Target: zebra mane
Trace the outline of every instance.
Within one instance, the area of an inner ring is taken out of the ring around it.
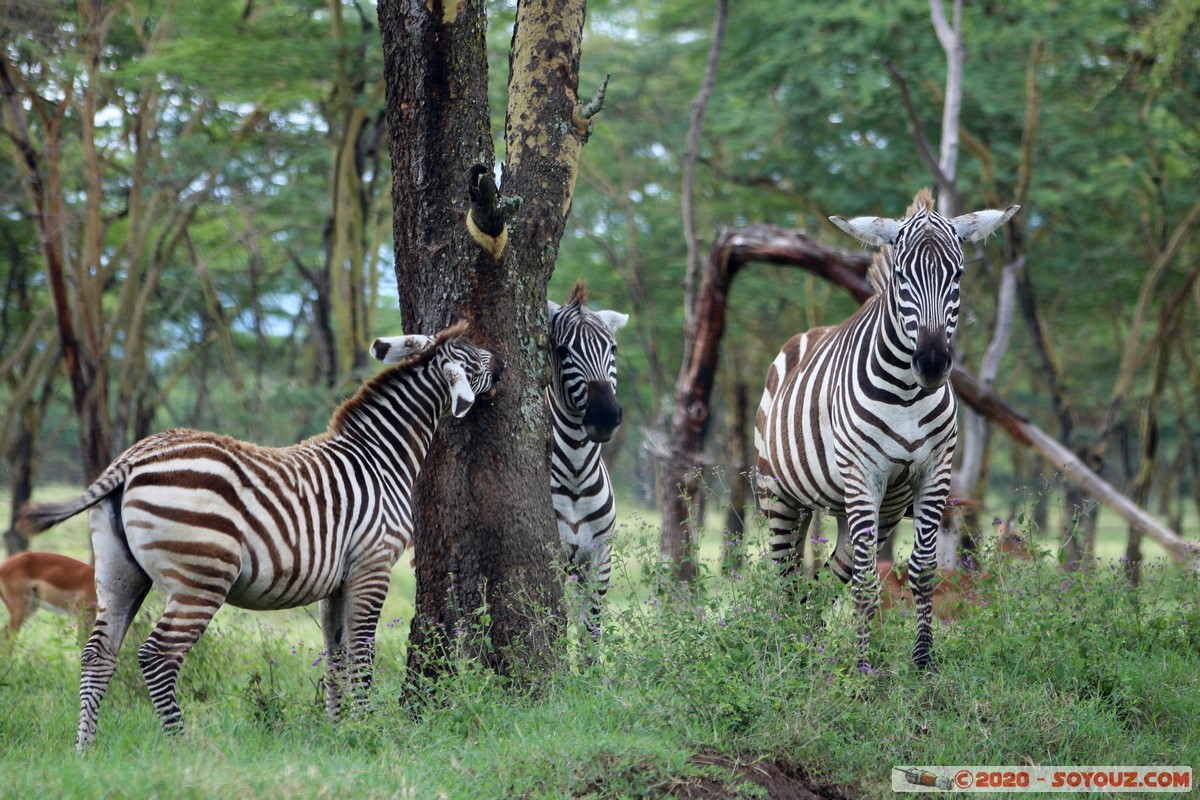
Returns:
[[[885,294],[890,281],[891,272],[893,268],[892,251],[891,245],[884,245],[873,254],[872,261],[868,268],[868,278],[871,285],[876,291],[878,296]]]
[[[906,212],[905,218],[909,218],[919,213],[926,213],[934,210],[935,202],[931,191],[928,187],[924,187],[915,195],[913,200]]]
[[[434,357],[444,344],[465,334],[469,327],[469,322],[461,320],[436,334],[429,346],[420,352],[397,364],[381,371],[365,381],[359,388],[357,392],[344,402],[335,410],[325,433],[312,438],[327,437],[341,430],[346,420],[351,417],[364,406],[370,404],[375,396],[400,373],[412,371],[426,363]]]
[[[581,306],[587,301],[587,291],[586,282],[579,278],[574,285],[571,295],[566,305],[576,305]]]
[[[889,244],[881,245],[873,255],[872,261],[868,269],[868,278],[870,283],[880,296],[886,292],[894,266],[893,255],[893,246]],[[927,186],[917,192],[905,214],[905,220],[919,214],[926,214],[935,210],[935,202],[932,192]]]

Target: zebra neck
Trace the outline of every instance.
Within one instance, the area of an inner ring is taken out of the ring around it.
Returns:
[[[888,287],[887,295],[879,305],[874,326],[875,332],[871,344],[872,372],[887,381],[890,393],[909,399],[930,391],[922,388],[918,385],[912,371],[912,360],[915,353],[915,347],[909,336],[904,331],[898,310],[898,301],[891,295],[895,288],[893,284]]]
[[[583,415],[573,413],[567,409],[564,403],[555,391],[547,390],[547,396],[548,406],[550,410],[550,422],[554,435],[564,444],[575,450],[594,449],[600,449],[600,444],[590,439],[585,431],[583,423]]]
[[[383,460],[391,461],[399,459],[418,469],[423,461],[444,410],[448,405],[448,391],[441,382],[428,380],[426,364],[413,369],[395,371],[382,380],[376,379],[337,410],[328,438]]]

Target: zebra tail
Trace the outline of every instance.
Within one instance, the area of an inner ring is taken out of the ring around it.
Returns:
[[[106,469],[101,475],[83,494],[71,499],[60,501],[51,501],[29,502],[23,505],[15,523],[15,529],[19,534],[27,539],[95,505],[107,497],[123,488],[129,473],[129,467],[124,458],[120,458]]]

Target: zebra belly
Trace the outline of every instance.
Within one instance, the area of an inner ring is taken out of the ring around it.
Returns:
[[[765,489],[773,492],[796,507],[829,514],[838,517],[846,517],[846,486],[838,474],[838,479],[817,489],[801,484],[768,479]],[[880,527],[887,527],[910,515],[914,496],[906,477],[908,471],[902,470],[896,474],[903,479],[892,482],[880,505]]]
[[[330,564],[328,569],[322,571],[323,579],[311,579],[294,582],[291,575],[284,575],[268,568],[259,570],[257,576],[251,577],[247,558],[243,563],[243,568],[229,593],[227,602],[238,607],[254,610],[274,610],[304,606],[324,599],[330,596],[340,587],[344,573],[340,559]]]

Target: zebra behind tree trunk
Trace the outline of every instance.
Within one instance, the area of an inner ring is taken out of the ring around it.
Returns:
[[[99,706],[112,676],[126,631],[153,584],[166,593],[166,609],[138,653],[138,660],[164,731],[182,731],[182,719],[176,696],[176,680],[183,660],[221,606],[227,603],[250,609],[283,609],[319,602],[326,650],[326,708],[337,716],[346,687],[364,704],[372,679],[375,632],[394,564],[412,540],[411,492],[441,416],[466,414],[478,397],[491,397],[501,369],[498,359],[464,339],[461,323],[433,336],[404,336],[375,340],[373,356],[395,367],[380,372],[335,411],[327,432],[290,447],[268,448],[196,430],[174,429],[141,440],[116,459],[84,494],[70,501],[26,504],[18,524],[28,536],[89,508],[100,612],[83,652],[77,751],[95,739]]]
[[[578,281],[566,306],[548,302],[549,338],[553,378],[546,395],[551,424],[551,493],[562,547],[570,579],[579,582],[586,596],[579,620],[592,637],[598,636],[603,602],[610,575],[613,530],[616,512],[611,482],[601,455],[601,444],[611,439],[622,418],[622,410],[616,399],[616,346],[614,333],[628,322],[628,315],[613,311],[594,312],[585,307],[586,286]]]
[[[830,217],[839,228],[869,244],[881,246],[870,273],[878,292],[842,325],[814,329],[791,338],[770,367],[756,422],[760,503],[771,530],[772,556],[788,575],[802,562],[804,541],[814,511],[826,510],[847,520],[848,535],[840,535],[828,565],[842,582],[851,582],[859,621],[856,651],[860,668],[869,669],[870,625],[880,601],[875,551],[905,515],[914,518],[915,539],[908,576],[916,602],[918,636],[912,655],[917,666],[933,670],[931,583],[935,566],[936,535],[949,490],[951,462],[957,435],[956,401],[948,379],[953,364],[952,343],[957,322],[964,242],[982,240],[1014,215],[1020,206],[982,211],[947,220],[935,211],[929,190],[920,191],[903,219]]]

